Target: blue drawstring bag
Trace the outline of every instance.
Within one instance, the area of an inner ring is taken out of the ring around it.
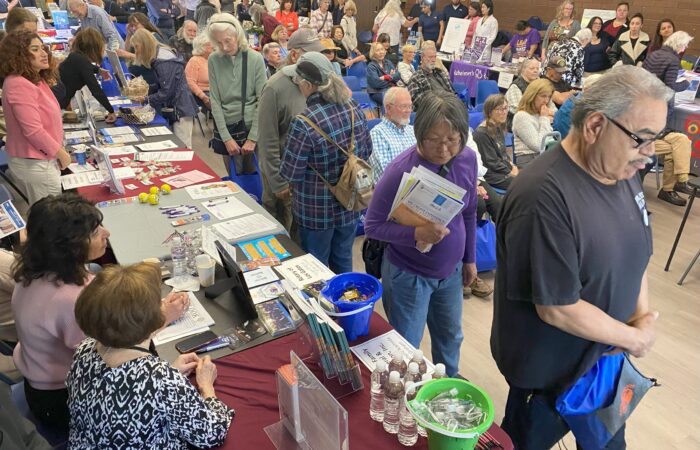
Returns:
[[[490,271],[496,269],[496,230],[495,225],[491,220],[487,219],[488,220],[477,220],[476,237],[476,260],[477,272],[481,272]]]
[[[253,152],[253,162],[255,166],[255,172],[244,174],[237,174],[235,164],[234,158],[231,158],[230,163],[230,167],[231,173],[230,177],[224,177],[221,179],[232,181],[237,184],[251,197],[259,204],[262,204],[262,200],[263,186],[258,163],[256,155]]]
[[[626,354],[621,353],[613,355],[604,355],[572,386],[557,398],[556,409],[569,426],[579,445],[586,450],[602,450],[620,429],[649,389],[657,385],[656,380],[645,377],[633,366]]]

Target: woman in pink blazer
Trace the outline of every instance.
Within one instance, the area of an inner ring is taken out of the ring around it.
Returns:
[[[0,43],[0,55],[4,55],[0,63],[0,78],[4,78],[2,93],[2,103],[5,115],[7,132],[6,141],[6,148],[9,158],[9,174],[26,194],[31,204],[48,195],[61,194],[60,171],[69,165],[71,158],[63,146],[62,113],[58,102],[50,89],[57,79],[56,64],[50,52],[36,33],[25,30],[17,30],[7,35]]]

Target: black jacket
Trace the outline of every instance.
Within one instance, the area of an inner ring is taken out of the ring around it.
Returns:
[[[492,185],[501,183],[508,178],[512,169],[512,164],[506,152],[505,143],[505,136],[501,135],[498,139],[493,137],[484,126],[479,126],[473,133],[474,140],[481,155],[483,164],[487,168],[487,172],[484,178],[486,182]]]

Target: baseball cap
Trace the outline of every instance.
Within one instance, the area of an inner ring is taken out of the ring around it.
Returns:
[[[320,52],[326,49],[321,43],[316,31],[310,28],[300,28],[291,35],[287,43],[287,47],[289,50],[296,49],[300,49],[306,52]]]
[[[290,77],[298,76],[317,86],[324,84],[328,81],[330,75],[335,73],[332,65],[326,56],[318,52],[308,52],[301,56],[297,63],[293,65],[286,66],[281,69],[284,74]]]
[[[548,59],[547,67],[552,68],[561,73],[565,72],[568,70],[566,62],[564,58],[560,56],[553,56]]]

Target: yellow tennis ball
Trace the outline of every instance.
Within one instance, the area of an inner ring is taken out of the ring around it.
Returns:
[[[160,192],[159,191],[158,187],[154,186],[150,188],[149,191],[151,195],[156,195]]]
[[[149,194],[145,193],[141,193],[138,195],[138,199],[140,203],[147,203],[148,201]]]
[[[155,205],[159,203],[159,196],[155,194],[152,194],[148,195],[148,201],[151,205]]]
[[[161,189],[162,193],[165,195],[169,194],[171,191],[171,186],[167,184],[163,184],[160,189]]]

